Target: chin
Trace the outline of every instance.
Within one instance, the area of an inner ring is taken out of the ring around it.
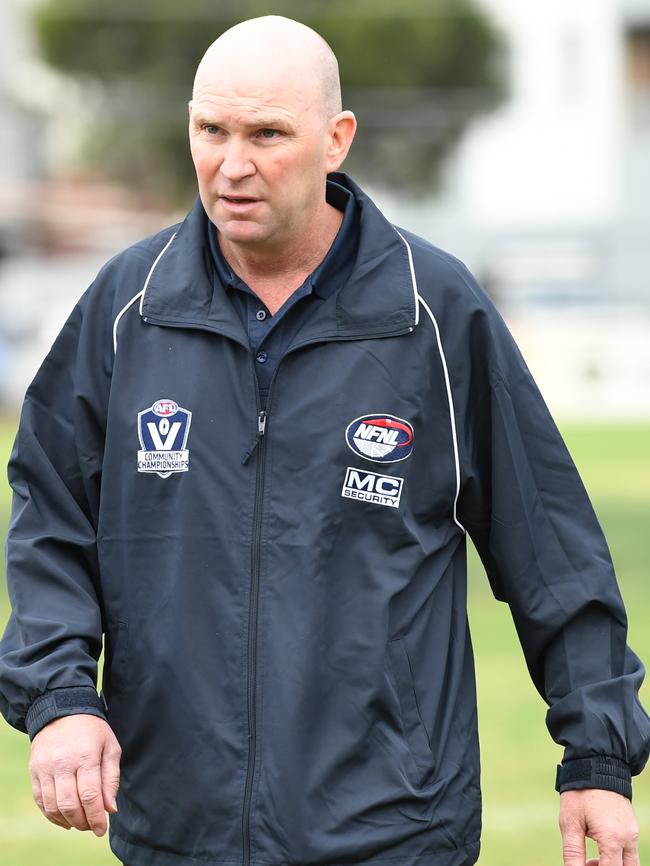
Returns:
[[[265,234],[256,227],[252,226],[238,226],[234,227],[228,225],[223,227],[218,228],[223,237],[230,242],[243,244],[248,243],[252,244],[257,243],[264,242],[266,238]]]
[[[252,221],[242,220],[227,220],[229,221],[215,223],[222,236],[229,241],[235,243],[265,243],[269,238],[269,234],[268,229]]]

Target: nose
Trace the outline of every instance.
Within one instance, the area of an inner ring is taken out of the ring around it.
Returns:
[[[237,139],[233,136],[223,145],[222,158],[220,169],[222,175],[232,182],[239,181],[254,174],[256,170],[255,165],[251,158],[247,143]]]

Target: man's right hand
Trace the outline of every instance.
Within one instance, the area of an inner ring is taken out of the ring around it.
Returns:
[[[44,726],[33,739],[29,764],[34,800],[49,821],[66,829],[92,830],[97,836],[103,836],[107,828],[106,811],[113,813],[117,811],[116,796],[119,785],[121,748],[112,730],[106,721],[90,714],[75,714],[56,719]]]

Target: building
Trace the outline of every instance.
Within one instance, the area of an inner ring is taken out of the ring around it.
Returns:
[[[445,194],[432,204],[404,206],[386,197],[385,204],[395,218],[460,256],[480,278],[507,318],[552,409],[561,417],[650,417],[650,193],[650,0],[550,0],[532,7],[517,0],[479,0],[506,34],[509,51],[506,61],[510,95],[496,111],[473,124],[449,162]]]

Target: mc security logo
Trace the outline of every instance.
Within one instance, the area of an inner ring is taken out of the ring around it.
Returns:
[[[413,449],[414,434],[412,426],[405,420],[388,414],[372,414],[362,416],[351,422],[346,429],[346,440],[349,447],[354,453],[374,462],[385,463],[401,461],[409,457]]]
[[[191,420],[191,412],[179,406],[175,401],[168,399],[160,399],[149,408],[138,413],[138,435],[142,451],[138,450],[138,472],[155,473],[162,478],[166,478],[173,473],[189,471],[189,452],[186,447]]]
[[[341,494],[342,498],[354,499],[395,508],[399,506],[403,483],[403,479],[398,477],[390,476],[348,467]]]

